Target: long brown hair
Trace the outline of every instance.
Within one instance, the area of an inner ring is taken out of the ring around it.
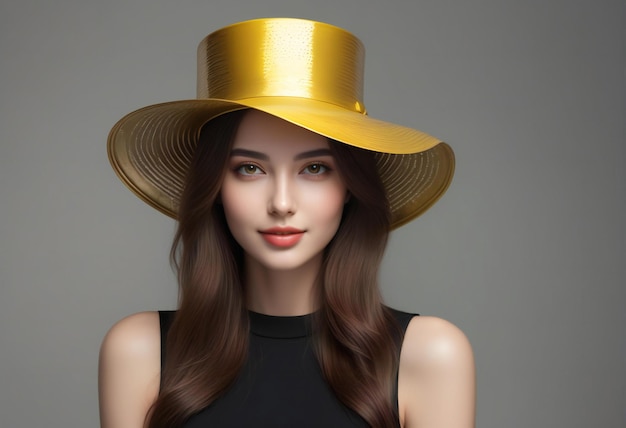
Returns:
[[[168,334],[160,392],[146,419],[148,428],[181,426],[184,421],[210,404],[235,380],[247,357],[249,323],[244,301],[241,279],[243,254],[229,230],[218,198],[235,134],[244,114],[244,110],[219,116],[204,125],[188,176],[179,211],[179,224],[172,248],[172,261],[177,270],[180,284],[179,308]],[[338,232],[326,248],[319,291],[320,309],[315,315],[316,353],[324,375],[339,399],[373,427],[399,426],[394,390],[399,350],[394,334],[395,322],[382,303],[377,282],[378,270],[386,243],[390,221],[390,214],[384,188],[377,171],[373,153],[331,141],[330,147],[350,194]]]

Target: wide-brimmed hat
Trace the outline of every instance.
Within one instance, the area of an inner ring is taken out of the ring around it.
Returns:
[[[386,188],[392,214],[392,228],[405,224],[429,208],[448,188],[454,172],[454,156],[450,147],[436,138],[421,131],[372,118],[367,115],[363,101],[364,47],[358,38],[343,29],[328,24],[301,19],[270,18],[241,22],[217,30],[202,40],[198,48],[197,99],[176,101],[148,106],[127,114],[111,130],[108,140],[108,153],[112,166],[122,181],[141,199],[167,215],[176,218],[185,179],[203,124],[219,115],[244,108],[258,109],[336,141],[376,152],[379,173]]]

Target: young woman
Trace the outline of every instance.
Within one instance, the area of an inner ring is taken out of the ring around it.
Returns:
[[[434,317],[416,316],[384,307],[377,287],[378,270],[389,231],[411,220],[433,204],[449,186],[455,161],[449,147],[423,132],[368,118],[362,102],[362,44],[351,34],[330,25],[295,19],[262,19],[232,25],[209,35],[200,45],[198,99],[149,106],[123,117],[109,135],[109,156],[119,176],[139,197],[180,222],[171,255],[179,273],[180,299],[178,311],[138,313],[120,321],[108,333],[101,348],[99,382],[102,427],[323,427],[472,427],[474,423],[474,368],[471,347],[462,332],[450,323]]]

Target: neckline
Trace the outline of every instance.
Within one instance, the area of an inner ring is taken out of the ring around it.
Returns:
[[[250,330],[252,334],[263,337],[280,339],[299,338],[306,337],[311,335],[311,327],[313,314],[297,316],[275,316],[263,314],[248,310],[250,322]]]

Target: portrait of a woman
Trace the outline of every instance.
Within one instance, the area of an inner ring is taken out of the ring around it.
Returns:
[[[120,179],[140,198],[163,213],[176,219],[178,224],[171,255],[179,280],[179,304],[176,311],[143,312],[128,316],[113,326],[103,341],[100,357],[99,388],[101,427],[389,427],[474,427],[475,386],[474,361],[470,344],[460,329],[444,319],[399,311],[385,305],[378,286],[379,270],[389,232],[415,219],[442,196],[452,180],[455,162],[451,147],[425,132],[369,117],[363,101],[364,45],[350,32],[328,24],[300,19],[274,18],[240,22],[213,32],[199,44],[198,99],[151,105],[124,116],[109,133],[109,158]]]

